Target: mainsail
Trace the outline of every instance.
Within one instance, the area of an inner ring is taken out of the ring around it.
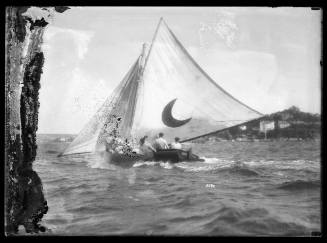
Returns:
[[[66,149],[63,154],[69,154],[93,152],[103,150],[102,138],[111,135],[117,136],[134,142],[146,135],[151,138],[160,132],[164,133],[168,141],[172,141],[177,136],[184,140],[191,140],[208,133],[240,124],[259,118],[262,114],[239,101],[223,89],[195,62],[164,21],[161,18],[148,53],[144,51],[122,81],[91,120],[72,143]]]

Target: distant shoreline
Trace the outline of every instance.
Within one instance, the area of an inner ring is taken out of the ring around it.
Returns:
[[[307,139],[299,138],[277,138],[258,139],[260,138],[252,139],[243,138],[229,139],[220,139],[214,138],[202,140],[194,140],[186,143],[188,143],[201,144],[213,142],[279,142],[277,141],[283,142],[288,141],[292,142],[315,141],[320,141],[321,137],[316,137],[314,138]],[[47,137],[51,137],[51,141],[52,140],[59,142],[70,142],[79,134],[65,134],[45,133],[41,133],[36,135],[41,139]]]
[[[222,142],[226,141],[239,142],[254,142],[261,141],[259,142],[272,141],[307,141],[320,140],[320,138],[318,137],[308,139],[298,138],[286,138],[282,137],[280,138],[274,138],[260,139],[262,138],[250,139],[239,138],[233,139],[208,139],[204,140],[207,142],[209,141]]]

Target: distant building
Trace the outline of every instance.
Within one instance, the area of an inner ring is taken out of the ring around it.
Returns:
[[[297,121],[292,121],[293,124],[309,124],[305,122],[300,120],[295,120]]]
[[[270,121],[265,120],[261,121],[260,122],[260,132],[266,132],[270,130],[274,130],[275,129],[275,125],[274,121]]]
[[[278,124],[279,128],[285,128],[290,126],[290,123],[289,123],[285,121],[278,121]]]

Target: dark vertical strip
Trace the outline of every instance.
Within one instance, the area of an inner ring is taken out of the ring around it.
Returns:
[[[16,172],[17,168],[20,164],[22,159],[21,154],[20,124],[19,115],[19,82],[21,81],[19,77],[20,73],[19,69],[21,58],[20,47],[24,41],[26,33],[25,28],[25,22],[21,15],[28,8],[6,7],[6,59],[5,68],[6,68],[5,81],[5,103],[6,107],[5,120],[5,197],[5,225],[6,227],[5,232],[8,234],[17,233],[18,231],[19,220],[17,216],[21,212],[20,193],[21,184],[19,182],[19,178]]]
[[[40,104],[38,100],[39,98],[40,81],[42,72],[42,68],[44,63],[44,56],[42,52],[39,52],[34,55],[30,62],[26,65],[25,70],[23,82],[24,86],[22,87],[21,100],[21,107],[20,107],[22,131],[22,138],[24,159],[24,163],[31,162],[35,160],[37,147],[36,142],[36,132],[38,128],[38,112]]]
[[[35,159],[36,155],[36,135],[38,120],[38,107],[39,109],[38,93],[40,86],[40,80],[44,58],[43,53],[39,51],[39,42],[42,38],[42,29],[48,24],[44,19],[33,21],[27,17],[22,15],[30,7],[6,7],[6,76],[5,80],[6,88],[6,122],[5,141],[6,145],[5,182],[6,198],[5,233],[10,234],[18,233],[18,225],[24,225],[26,232],[31,233],[35,233],[46,230],[39,222],[48,209],[43,193],[41,180],[37,174],[32,168],[32,163]],[[29,49],[27,57],[22,57],[26,36],[26,31],[31,31],[30,42],[30,46],[35,47]],[[33,38],[34,32],[40,30],[38,38]],[[31,23],[32,29],[27,29],[27,21]],[[22,93],[21,90],[21,84],[23,84]],[[41,9],[47,11],[45,7]],[[61,9],[62,12],[66,10]]]

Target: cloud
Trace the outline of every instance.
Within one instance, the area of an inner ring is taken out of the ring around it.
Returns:
[[[46,81],[51,81],[51,83],[47,83],[40,91],[40,98],[41,104],[40,108],[39,129],[39,133],[78,133],[100,107],[109,96],[112,90],[107,81],[103,79],[97,79],[78,68],[74,68],[65,78],[67,83],[64,87],[59,85],[55,79]]]
[[[69,90],[68,94],[67,92],[66,107],[75,114],[79,113],[83,114],[87,116],[92,116],[95,112],[103,103],[105,99],[109,96],[111,92],[111,88],[107,87],[105,80],[101,79],[97,80],[96,81],[80,69],[78,68],[73,70]]]
[[[112,89],[107,84],[105,80],[101,79],[96,80],[92,77],[79,68],[75,68],[72,72],[72,74],[68,89],[63,102],[63,109],[58,112],[61,113],[62,121],[68,125],[67,128],[68,130],[73,128],[75,132],[78,132],[89,120],[101,106],[111,93]],[[74,124],[70,124],[72,120]]]
[[[219,85],[237,99],[257,110],[264,113],[275,112],[279,110],[287,108],[289,96],[297,96],[296,93],[289,94],[288,83],[283,83],[285,79],[279,80],[281,75],[275,55],[268,53],[245,50],[233,51],[216,48],[209,51],[192,46],[188,48],[191,54],[199,64],[209,75]]]
[[[228,47],[233,48],[235,45],[235,41],[239,30],[237,25],[235,21],[235,13],[230,10],[231,9],[226,8],[222,8],[215,11],[214,18],[209,21],[201,22],[200,25],[199,34],[201,45],[208,45],[208,33],[212,35],[216,36],[223,40]]]
[[[309,17],[315,15],[320,15],[322,11],[323,10],[312,10],[311,7],[279,7],[275,8],[271,7],[222,7],[224,8],[219,7],[216,11],[222,11],[227,14],[234,16],[244,14],[254,15],[258,14],[263,15],[267,15],[285,17]]]
[[[72,38],[75,45],[77,49],[77,54],[79,59],[83,59],[88,50],[88,46],[92,37],[94,36],[94,32],[90,31],[72,30],[74,29],[65,28],[61,28],[53,26],[50,26],[50,27],[46,29],[44,36],[45,45],[45,49],[48,50],[52,47],[49,43],[55,37],[60,34],[61,36],[65,36],[68,35]]]

